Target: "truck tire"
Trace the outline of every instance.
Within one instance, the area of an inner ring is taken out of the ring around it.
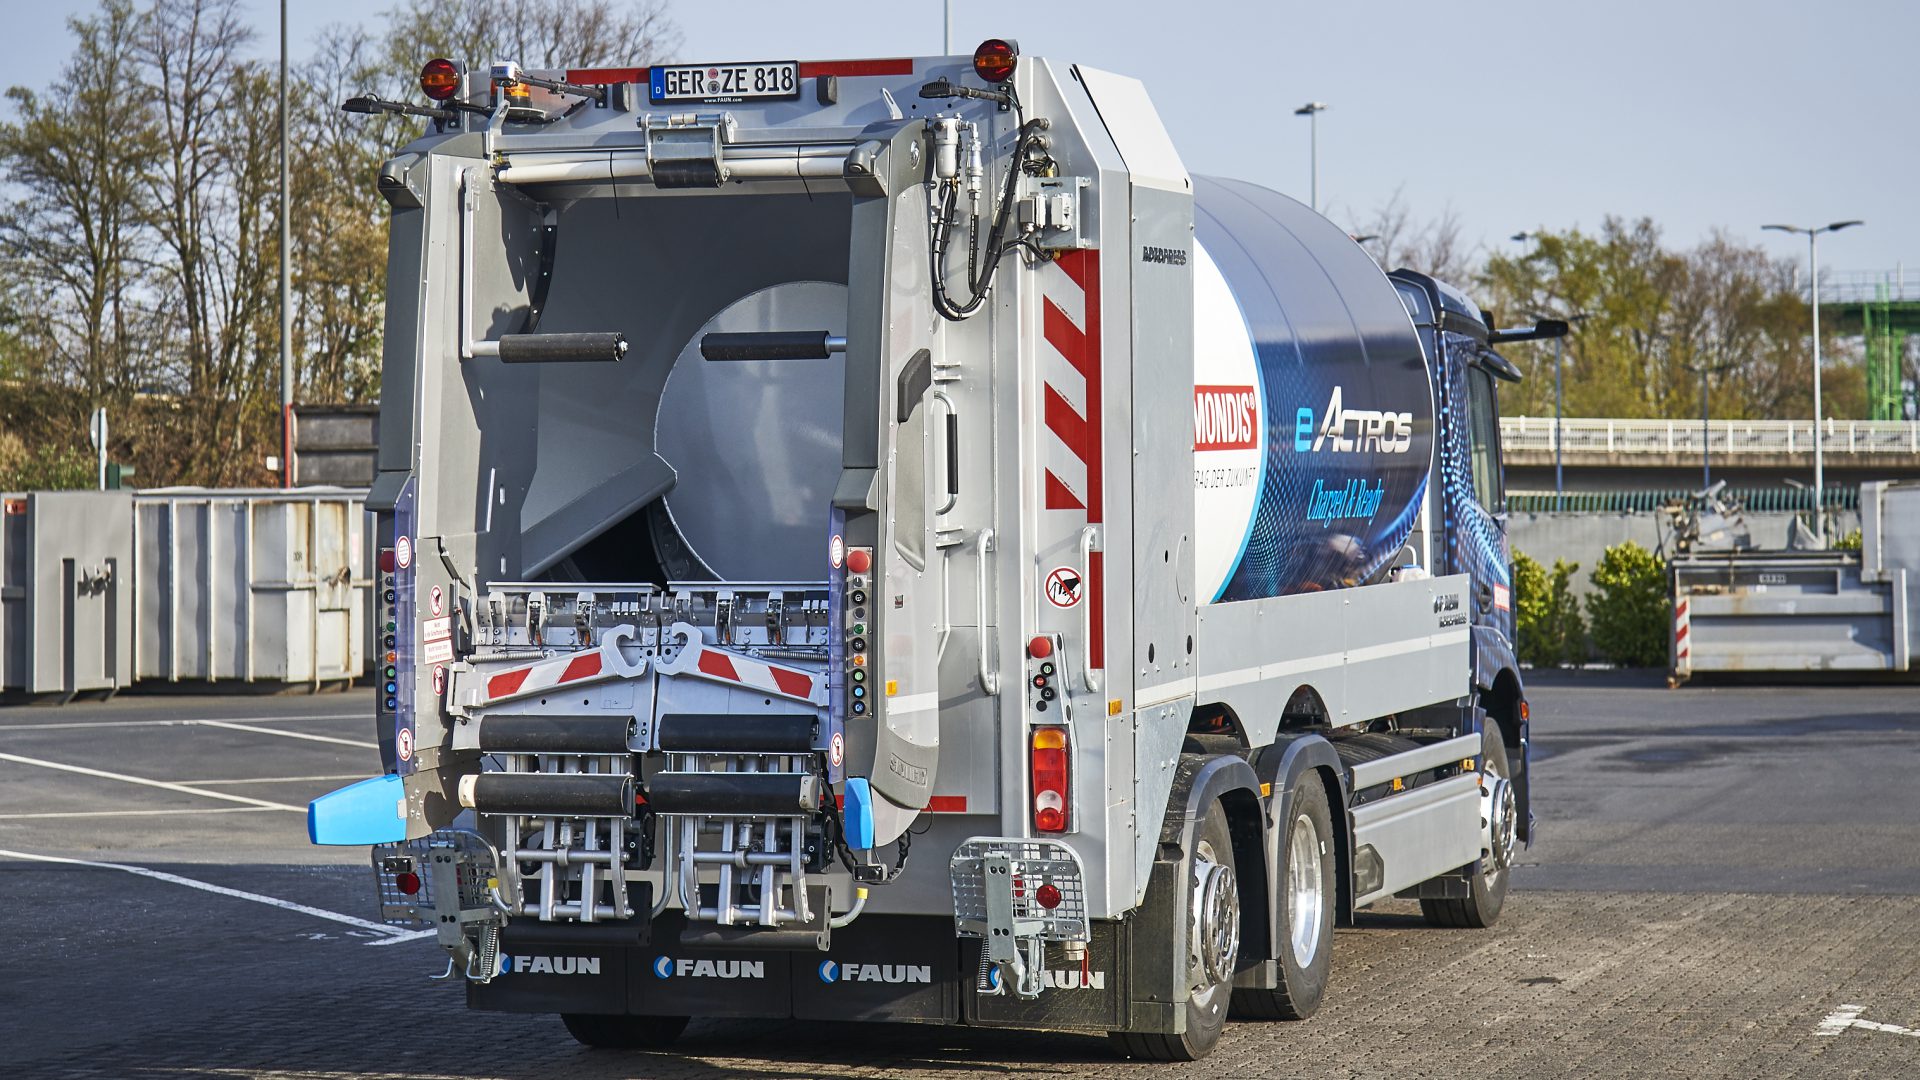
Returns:
[[[1422,914],[1430,925],[1451,928],[1487,928],[1495,923],[1502,909],[1508,885],[1508,864],[1514,844],[1514,812],[1509,784],[1511,773],[1505,747],[1497,726],[1490,722],[1483,728],[1482,745],[1483,792],[1487,791],[1491,780],[1492,795],[1483,795],[1483,827],[1491,829],[1494,852],[1480,859],[1471,881],[1471,897],[1462,899],[1421,899]]]
[[[1118,1050],[1135,1059],[1169,1062],[1196,1061],[1208,1055],[1216,1045],[1227,1021],[1234,973],[1239,964],[1241,915],[1233,849],[1225,808],[1217,800],[1210,803],[1196,834],[1194,849],[1185,855],[1182,877],[1193,895],[1186,931],[1187,981],[1184,1034],[1114,1032],[1109,1036]]]
[[[655,1016],[588,1014],[562,1014],[563,1023],[571,1035],[580,1043],[589,1047],[613,1049],[663,1049],[673,1044],[688,1025],[690,1018],[685,1016]]]
[[[1239,989],[1232,1000],[1236,1015],[1254,1019],[1301,1020],[1315,1013],[1329,981],[1336,891],[1336,862],[1330,808],[1324,785],[1312,778],[1295,791],[1291,807],[1292,821],[1284,824],[1280,854],[1279,892],[1272,902],[1280,905],[1281,923],[1277,945],[1280,985],[1270,989]]]

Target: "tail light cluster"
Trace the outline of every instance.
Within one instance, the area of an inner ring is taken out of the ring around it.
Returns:
[[[380,677],[381,696],[385,710],[392,713],[398,707],[397,658],[398,626],[396,564],[396,553],[394,548],[382,548],[378,554],[380,601],[378,609],[380,613]]]
[[[854,547],[845,551],[845,594],[842,609],[844,613],[849,710],[855,716],[865,715],[871,711],[872,676],[869,665],[870,605],[872,549],[863,547]]]
[[[1067,728],[1060,726],[1043,726],[1031,728],[1030,775],[1031,779],[1033,826],[1037,833],[1063,833],[1069,828],[1070,786],[1070,748]]]

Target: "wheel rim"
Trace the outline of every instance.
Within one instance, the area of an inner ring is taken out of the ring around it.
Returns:
[[[1209,841],[1203,840],[1196,847],[1193,864],[1191,908],[1192,913],[1190,965],[1194,1001],[1203,1007],[1209,1005],[1216,994],[1231,982],[1239,949],[1240,914],[1235,877],[1232,868],[1217,860],[1217,854]]]
[[[1291,947],[1297,967],[1305,968],[1311,965],[1318,951],[1324,918],[1324,890],[1320,836],[1310,816],[1303,814],[1297,817],[1292,827],[1288,845],[1288,907]]]
[[[1512,785],[1509,779],[1500,772],[1496,762],[1487,760],[1480,785],[1483,832],[1483,877],[1494,884],[1510,865],[1517,845],[1517,816]]]

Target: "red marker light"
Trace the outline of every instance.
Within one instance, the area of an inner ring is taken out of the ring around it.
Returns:
[[[1029,656],[1035,659],[1045,659],[1053,653],[1053,645],[1050,638],[1044,635],[1036,635],[1030,641],[1028,647]]]
[[[421,891],[422,883],[420,877],[414,872],[408,871],[397,874],[394,882],[401,893],[411,896],[417,894]]]
[[[1044,909],[1053,910],[1061,903],[1062,897],[1059,889],[1051,883],[1046,883],[1036,888],[1034,897],[1037,903]]]
[[[1017,62],[1017,49],[1008,41],[998,38],[985,40],[977,48],[973,56],[973,66],[977,75],[986,82],[998,84],[1005,81],[1013,75]]]
[[[856,574],[865,574],[870,570],[872,563],[872,557],[870,552],[864,549],[853,549],[848,552],[846,559],[846,566],[849,571]]]
[[[460,75],[458,67],[450,60],[443,58],[435,58],[428,61],[421,70],[419,81],[422,91],[430,98],[437,101],[444,101],[454,96],[459,87]]]

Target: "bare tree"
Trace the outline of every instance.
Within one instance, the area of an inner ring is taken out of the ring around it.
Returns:
[[[1399,188],[1387,201],[1351,229],[1352,236],[1365,238],[1363,245],[1385,269],[1408,268],[1457,284],[1463,284],[1476,273],[1475,252],[1462,238],[1462,227],[1456,214],[1450,207],[1435,219],[1416,222]]]
[[[152,250],[145,232],[155,205],[142,180],[159,152],[155,129],[137,94],[132,45],[147,25],[128,0],[109,0],[94,17],[69,19],[77,47],[60,80],[43,94],[20,86],[6,91],[18,119],[0,125],[0,176],[17,195],[0,211],[0,260],[15,303],[16,362],[33,374],[78,388],[84,400],[103,405],[126,398],[149,375],[143,345],[151,337],[152,301],[140,288],[143,263]]]
[[[392,27],[388,40],[390,59],[409,75],[426,59],[441,55],[477,65],[509,58],[531,68],[642,66],[666,58],[679,46],[680,36],[660,0],[636,0],[622,5],[609,0],[425,0],[387,12]]]
[[[240,17],[239,0],[156,0],[139,43],[147,92],[160,112],[162,153],[148,180],[158,208],[155,231],[168,256],[162,268],[177,310],[177,337],[167,353],[178,386],[193,402],[180,451],[188,473],[214,484],[256,479],[259,455],[247,453],[270,425],[275,306],[277,146],[275,84],[269,72],[240,55],[254,35]]]

